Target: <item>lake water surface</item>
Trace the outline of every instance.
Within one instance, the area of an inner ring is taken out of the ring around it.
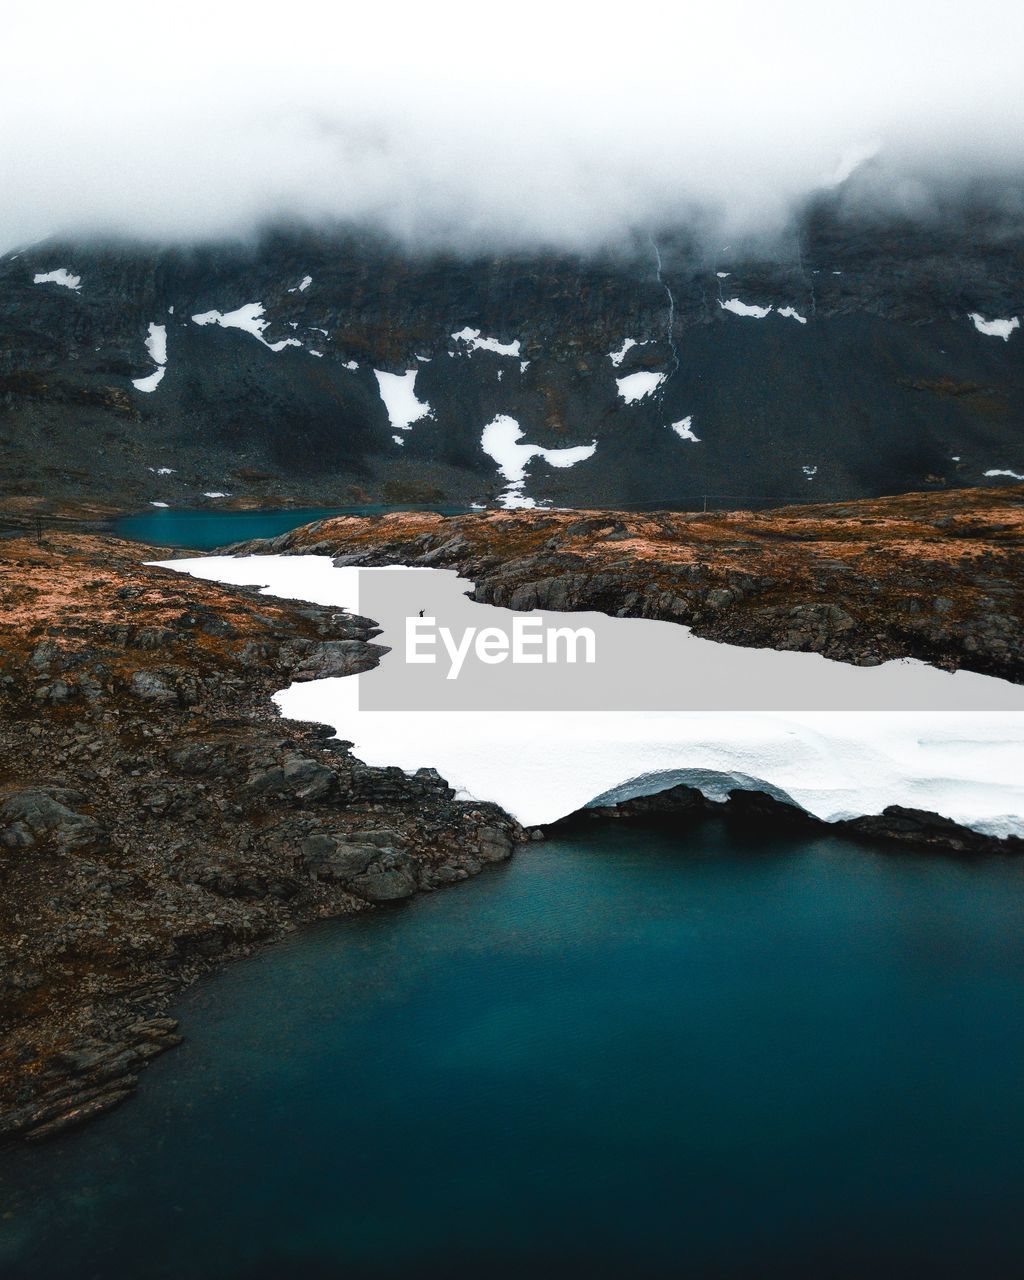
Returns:
[[[359,516],[380,515],[398,511],[433,511],[443,515],[465,514],[471,508],[454,506],[390,505],[375,504],[366,506],[335,508],[303,508],[255,511],[225,511],[205,509],[156,508],[122,517],[115,521],[113,531],[117,536],[154,545],[209,550],[252,539],[274,537],[314,521],[342,515]]]
[[[1010,1276],[1024,1263],[1024,1090],[1024,900],[1021,864],[996,860],[969,865],[835,839],[748,835],[711,820],[685,834],[594,822],[565,838],[522,848],[509,866],[400,907],[313,927],[201,984],[180,1002],[187,1042],[145,1072],[140,1094],[100,1123],[49,1145],[0,1155],[0,1272],[4,1277],[226,1280],[245,1277],[663,1277]]]

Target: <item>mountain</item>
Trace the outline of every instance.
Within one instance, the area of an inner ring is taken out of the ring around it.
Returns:
[[[297,501],[337,504],[373,501],[474,503],[547,501],[573,506],[727,506],[841,499],[1009,481],[1024,476],[1024,332],[1024,222],[1012,201],[983,199],[906,216],[864,208],[839,191],[821,194],[803,208],[789,235],[761,244],[710,248],[709,237],[683,226],[638,234],[626,245],[587,255],[542,250],[490,254],[414,250],[350,229],[273,228],[246,242],[167,247],[129,242],[39,243],[0,260],[0,501],[104,499],[119,505]]]

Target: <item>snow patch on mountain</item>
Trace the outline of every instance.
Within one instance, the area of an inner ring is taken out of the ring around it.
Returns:
[[[472,329],[467,326],[463,330],[450,334],[453,340],[466,344],[472,350],[486,350],[502,355],[520,357],[520,341],[517,339],[510,343],[503,343],[498,339],[490,337],[482,337],[480,329]]]
[[[306,275],[298,285],[288,290],[289,293],[299,292],[303,292],[309,287],[312,282],[312,276]]]
[[[639,345],[646,345],[638,343],[635,339],[627,337],[623,339],[622,345],[617,351],[609,352],[608,357],[616,368],[620,367],[625,356],[629,350]]]
[[[640,371],[617,379],[618,394],[628,405],[649,396],[665,381],[665,374],[651,371]]]
[[[400,431],[408,430],[414,423],[424,418],[433,416],[433,410],[429,404],[418,399],[415,393],[415,382],[418,370],[411,369],[401,374],[394,374],[378,370],[374,370],[384,404],[392,427]]]
[[[798,312],[791,306],[782,307],[777,309],[777,314],[783,317],[795,319],[799,324],[807,324],[807,318]]]
[[[216,324],[224,328],[239,329],[252,335],[271,351],[278,352],[287,347],[303,347],[298,339],[290,338],[273,343],[268,342],[263,335],[270,322],[264,315],[264,305],[258,301],[241,306],[228,314],[213,310],[192,316],[192,322],[201,326]]]
[[[991,469],[984,472],[984,477],[1009,477],[1020,481],[1024,481],[1024,474],[1019,474],[1011,470],[1005,469]]]
[[[1013,331],[1020,327],[1020,317],[986,320],[979,313],[970,313],[970,317],[977,331],[987,336],[1001,337],[1004,341],[1008,341]]]
[[[670,424],[670,428],[680,439],[693,442],[700,442],[700,438],[695,435],[692,429],[692,415]]]
[[[33,283],[37,284],[54,283],[74,291],[80,291],[81,283],[81,277],[73,274],[64,268],[34,274]]]
[[[524,495],[526,465],[535,457],[541,457],[555,468],[568,468],[593,456],[596,450],[596,441],[589,445],[550,450],[538,445],[519,443],[524,434],[517,421],[508,415],[499,414],[484,428],[481,439],[481,448],[497,463],[500,472],[507,482],[506,491],[500,496],[504,509],[532,508],[537,505],[535,500]]]
[[[719,307],[738,316],[762,319],[766,317],[773,310],[772,306],[762,307],[755,304],[749,304],[742,302],[737,296],[723,301],[719,300]]]
[[[146,393],[154,392],[166,372],[167,354],[167,331],[165,325],[150,323],[148,327],[148,335],[145,343],[147,351],[157,367],[152,373],[141,378],[132,380],[133,386],[139,391]]]

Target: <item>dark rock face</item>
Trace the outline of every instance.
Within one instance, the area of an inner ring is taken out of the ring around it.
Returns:
[[[481,445],[482,429],[500,413],[515,418],[529,443],[551,449],[596,443],[594,457],[559,470],[537,456],[528,465],[527,494],[574,506],[649,504],[734,507],[758,503],[843,498],[983,482],[988,469],[1024,472],[1022,331],[1005,340],[979,332],[969,315],[1008,319],[1020,313],[1024,227],[992,204],[915,223],[855,214],[837,194],[807,208],[782,249],[712,254],[683,229],[658,233],[662,273],[646,235],[596,258],[543,253],[469,258],[407,254],[365,235],[295,231],[266,234],[257,244],[168,249],[137,245],[36,245],[0,263],[0,443],[6,451],[2,498],[31,494],[197,505],[209,491],[265,501],[284,496],[319,502],[493,500],[507,483]],[[415,394],[431,411],[404,431],[391,423],[374,372],[415,375]],[[158,368],[145,346],[150,324],[166,327],[168,357],[160,383],[148,393],[132,385]],[[215,312],[226,315],[259,303],[262,334],[192,319]],[[653,393],[627,404],[615,379],[645,373],[667,375]],[[77,290],[32,279],[60,265],[81,278]],[[468,329],[519,351],[508,355],[452,336]],[[772,311],[760,320],[725,308],[731,300]],[[695,442],[671,430],[686,419]]]

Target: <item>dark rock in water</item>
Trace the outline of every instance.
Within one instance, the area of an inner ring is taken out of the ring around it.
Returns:
[[[999,838],[969,829],[933,813],[894,805],[886,808],[881,815],[864,816],[837,825],[857,834],[899,842],[920,848],[932,848],[963,855],[1024,854],[1024,840],[1014,837]]]
[[[648,795],[639,796],[611,805],[584,808],[550,827],[553,832],[594,818],[680,823],[684,827],[695,820],[715,815],[764,831],[813,828],[896,843],[921,850],[936,850],[954,855],[1024,856],[1024,840],[1014,837],[999,838],[974,831],[934,813],[895,806],[887,807],[882,814],[831,823],[824,822],[797,806],[762,791],[735,789],[724,802],[707,800],[699,790],[682,785]]]

